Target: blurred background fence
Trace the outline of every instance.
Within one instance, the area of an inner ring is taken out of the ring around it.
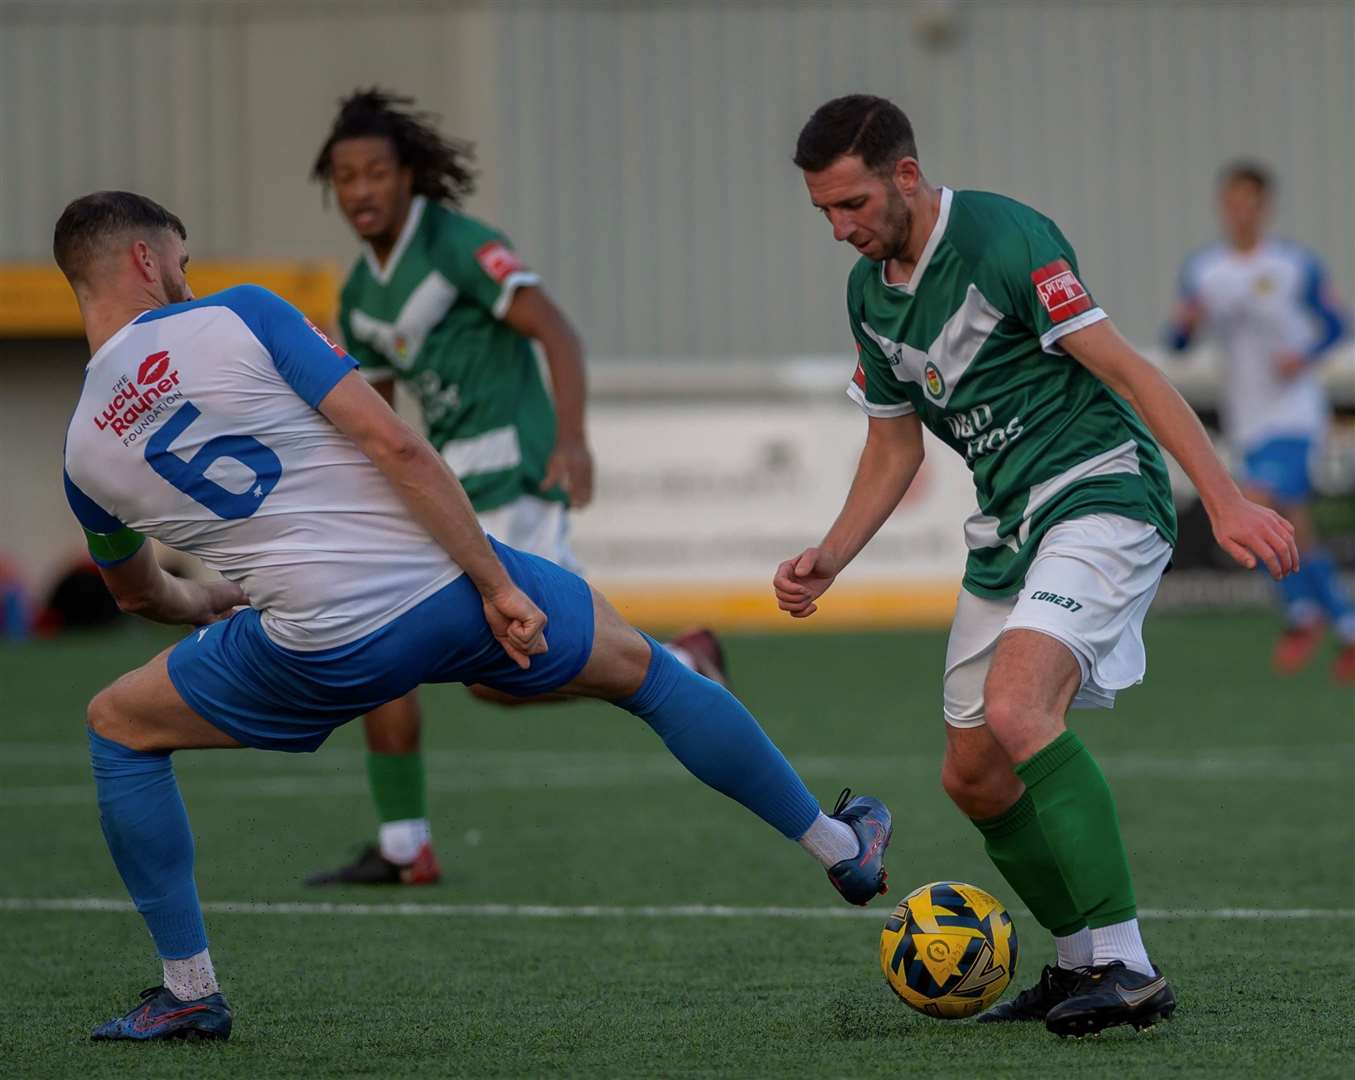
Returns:
[[[634,598],[686,595],[708,604],[764,581],[776,559],[822,531],[845,487],[864,428],[840,394],[851,365],[842,294],[852,255],[813,213],[789,158],[799,126],[823,99],[858,90],[890,96],[912,115],[926,173],[946,185],[1001,190],[1052,215],[1078,248],[1087,284],[1131,339],[1151,348],[1172,299],[1177,267],[1190,249],[1213,238],[1212,182],[1219,163],[1244,153],[1271,162],[1280,177],[1277,231],[1320,249],[1345,297],[1355,294],[1355,3],[1129,0],[850,2],[351,2],[344,0],[0,0],[0,263],[0,363],[8,419],[0,429],[0,551],[29,590],[40,593],[80,546],[60,493],[60,442],[86,354],[48,263],[51,225],[67,200],[94,188],[131,187],[164,202],[187,220],[195,262],[226,261],[240,275],[289,274],[312,313],[329,314],[328,285],[355,254],[349,230],[307,175],[341,93],[373,83],[406,91],[479,146],[480,186],[468,209],[505,229],[584,333],[592,361],[600,501],[576,523],[582,556]],[[963,558],[958,520],[971,501],[965,477],[937,454],[926,484],[861,572],[857,619],[908,596],[928,618],[946,606]],[[1355,485],[1355,432],[1340,430],[1322,472],[1339,532]],[[1208,411],[1217,381],[1207,355],[1179,369],[1192,400]],[[1355,355],[1348,348],[1329,373],[1338,400],[1355,407]]]

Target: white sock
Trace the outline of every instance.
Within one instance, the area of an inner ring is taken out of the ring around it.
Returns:
[[[695,659],[689,651],[672,643],[664,643],[663,647],[681,664],[686,668],[692,671],[696,671],[697,667]]]
[[[1093,932],[1085,927],[1069,935],[1053,937],[1057,955],[1057,967],[1070,970],[1091,965],[1093,960]]]
[[[1091,930],[1092,941],[1093,965],[1100,966],[1113,961],[1121,961],[1131,970],[1144,975],[1154,975],[1153,970],[1141,938],[1137,918]]]
[[[163,959],[163,983],[180,1001],[192,1001],[217,993],[219,989],[214,969],[208,950],[204,950],[188,958],[175,960]]]
[[[860,845],[855,832],[847,825],[820,812],[807,831],[797,842],[824,867],[829,868],[842,860],[852,858],[858,854]]]
[[[379,849],[382,856],[389,861],[398,865],[406,866],[414,862],[420,850],[431,838],[431,829],[427,818],[420,818],[381,823],[379,830]]]

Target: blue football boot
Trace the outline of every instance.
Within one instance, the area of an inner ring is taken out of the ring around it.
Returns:
[[[141,1002],[124,1016],[110,1020],[93,1031],[92,1040],[228,1039],[232,1027],[232,1011],[220,992],[192,1001],[182,1001],[163,985],[142,990]]]
[[[886,806],[878,799],[868,796],[852,798],[850,789],[843,789],[831,817],[848,825],[856,835],[860,846],[857,856],[839,862],[827,869],[828,878],[841,895],[851,904],[863,906],[876,896],[887,892],[887,875],[883,865],[884,856],[892,837],[892,817]]]

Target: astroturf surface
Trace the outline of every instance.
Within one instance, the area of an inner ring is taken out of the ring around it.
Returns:
[[[446,881],[433,889],[305,890],[299,878],[344,856],[374,832],[356,723],[310,757],[242,751],[180,753],[176,766],[198,840],[198,879],[204,901],[254,904],[250,912],[209,914],[212,955],[237,1019],[228,1045],[89,1044],[87,1032],[160,979],[149,941],[134,912],[0,909],[0,1057],[5,1075],[30,1077],[645,1076],[1348,1076],[1355,1016],[1355,690],[1332,688],[1321,669],[1282,683],[1268,673],[1271,622],[1258,618],[1159,617],[1148,622],[1150,677],[1111,713],[1074,713],[1074,725],[1105,767],[1118,801],[1142,908],[1183,912],[1144,920],[1145,940],[1178,991],[1177,1018],[1141,1036],[1122,1028],[1095,1040],[1060,1042],[1036,1025],[945,1024],[909,1012],[886,988],[877,965],[878,929],[890,905],[877,899],[874,919],[662,913],[581,914],[578,907],[840,907],[840,900],[799,849],[681,772],[643,723],[594,704],[502,711],[474,703],[457,687],[430,688],[425,695],[432,817]],[[826,804],[846,785],[884,797],[895,813],[891,898],[932,879],[968,880],[1019,906],[984,858],[978,836],[947,803],[939,786],[941,633],[822,635],[805,632],[727,641],[738,691]],[[94,691],[167,641],[152,630],[129,630],[0,648],[0,900],[126,899],[99,833],[82,729],[83,706]],[[441,914],[298,914],[267,905],[317,901],[453,905]],[[1052,954],[1038,926],[1018,909],[1023,986]],[[1220,918],[1217,909],[1287,910],[1289,918]],[[462,911],[462,906],[512,904],[503,915]],[[533,915],[522,904],[570,909]]]

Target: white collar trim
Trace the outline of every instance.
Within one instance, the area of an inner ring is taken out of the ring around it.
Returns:
[[[380,265],[370,244],[363,242],[363,254],[372,275],[382,285],[388,284],[396,269],[402,256],[412,240],[421,220],[427,201],[423,195],[415,195],[411,201],[406,220],[384,267]]]
[[[910,295],[914,294],[930,261],[946,229],[953,196],[952,190],[943,186],[940,189],[940,205],[937,219],[916,265],[907,282],[890,282],[885,275],[887,261],[882,261],[880,265],[881,282],[887,287],[900,290]]]

